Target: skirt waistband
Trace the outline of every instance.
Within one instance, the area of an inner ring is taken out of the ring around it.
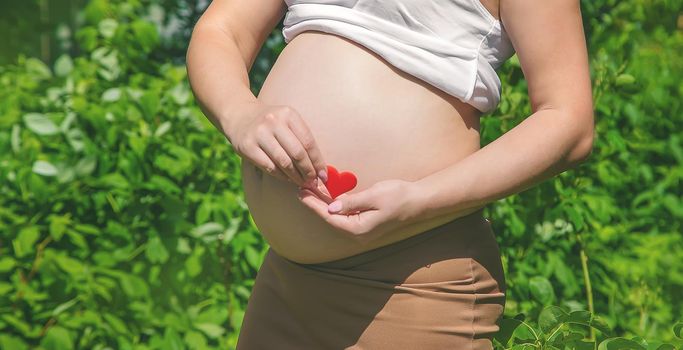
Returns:
[[[300,264],[300,265],[326,268],[341,269],[351,268],[388,255],[421,243],[440,234],[453,234],[453,229],[457,227],[473,227],[484,224],[485,222],[482,216],[483,208],[480,209],[464,216],[455,219],[451,221],[405,239],[358,254],[351,256],[327,262],[311,264]]]

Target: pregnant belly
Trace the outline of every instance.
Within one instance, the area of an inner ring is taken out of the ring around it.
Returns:
[[[479,112],[472,107],[420,80],[397,69],[373,52],[345,38],[317,31],[307,31],[298,35],[284,48],[268,75],[257,97],[260,102],[275,105],[289,105],[299,113],[313,134],[326,163],[334,166],[341,171],[350,170],[357,174],[358,184],[350,193],[359,192],[382,180],[395,179],[415,181],[447,167],[480,148],[479,127]],[[398,230],[369,243],[362,244],[336,231],[320,217],[297,199],[297,185],[264,174],[249,161],[243,160],[242,175],[245,198],[252,216],[262,235],[274,250],[285,258],[301,263],[319,263],[343,258],[392,243],[449,221],[442,218],[420,223],[420,231]]]

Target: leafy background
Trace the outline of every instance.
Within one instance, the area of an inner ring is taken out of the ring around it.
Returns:
[[[240,159],[201,113],[189,88],[183,61],[192,27],[206,6],[206,1],[156,0],[3,0],[0,7],[0,161],[0,349],[233,349],[254,279],[267,248],[249,214],[241,188]],[[501,246],[509,290],[504,319],[495,343],[497,348],[531,349],[536,348],[670,349],[683,347],[683,238],[682,233],[683,117],[681,113],[683,32],[683,0],[583,0],[581,4],[590,57],[596,112],[595,148],[588,161],[529,190],[490,204],[486,209]],[[499,109],[482,119],[482,147],[512,128],[531,113],[525,83],[516,55],[499,70],[504,87]],[[265,43],[249,75],[256,95],[274,60],[284,47],[280,23]]]

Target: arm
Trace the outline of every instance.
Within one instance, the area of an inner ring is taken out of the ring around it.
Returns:
[[[246,104],[257,102],[250,88],[248,73],[264,41],[285,13],[287,8],[283,0],[244,1],[214,0],[195,25],[186,56],[189,81],[194,94],[201,109],[214,125],[230,139],[230,132],[237,116],[232,112]]]
[[[451,166],[415,182],[413,188],[415,196],[414,219],[418,221],[445,216],[457,217],[478,210],[488,203],[522,191],[577,165],[587,159],[592,150],[594,121],[592,95],[587,52],[578,0],[501,0],[500,5],[501,18],[519,58],[528,88],[533,113],[521,123],[491,143]]]
[[[332,202],[320,199],[317,193],[307,189],[300,189],[299,199],[332,226],[361,243],[379,246],[388,240],[392,242],[415,235],[482,209],[488,203],[521,191],[577,165],[587,159],[592,150],[594,122],[592,93],[587,52],[578,0],[501,0],[500,16],[519,58],[528,86],[532,112],[524,121],[491,143],[448,167],[416,181],[392,180],[380,181],[362,192],[340,195]]]

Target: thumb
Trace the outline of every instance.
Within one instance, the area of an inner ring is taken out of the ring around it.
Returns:
[[[371,208],[372,198],[369,191],[364,191],[359,193],[351,194],[347,194],[347,193],[339,195],[333,202],[328,205],[328,211],[331,213],[335,213],[344,214],[367,209]]]

